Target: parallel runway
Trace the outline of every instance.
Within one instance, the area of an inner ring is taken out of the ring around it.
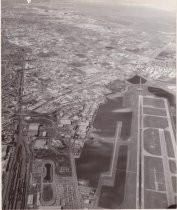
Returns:
[[[134,89],[132,100],[133,120],[132,119],[131,135],[129,139],[123,141],[120,137],[121,128],[119,122],[118,124],[115,138],[114,149],[112,156],[112,161],[110,167],[110,171],[104,174],[102,174],[99,182],[96,206],[109,209],[150,208],[156,209],[157,208],[166,208],[170,205],[175,204],[175,200],[177,196],[176,189],[176,170],[175,137],[170,116],[168,104],[167,100],[163,98],[159,98],[148,95],[144,90],[142,94]]]
[[[167,100],[162,98],[156,98],[149,96],[143,96],[139,95],[139,130],[140,152],[140,163],[141,167],[138,175],[141,177],[139,189],[140,199],[139,203],[141,208],[166,208],[170,205],[175,204],[176,187],[172,181],[176,175],[176,173],[173,169],[176,168],[176,164],[175,160],[176,156],[175,151],[175,139],[174,132],[172,128],[171,120],[167,102]],[[147,108],[151,109],[151,113],[147,114],[146,110]],[[170,165],[170,161],[173,161],[173,168]]]

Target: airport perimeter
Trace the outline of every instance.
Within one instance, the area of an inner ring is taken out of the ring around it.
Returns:
[[[138,124],[139,130],[138,139],[139,149],[138,153],[139,159],[139,167],[137,175],[139,178],[139,199],[140,197],[139,203],[141,208],[165,208],[170,205],[175,204],[176,194],[176,164],[175,143],[175,139],[174,132],[172,127],[168,104],[166,99],[149,96],[143,96],[139,95],[139,117]]]

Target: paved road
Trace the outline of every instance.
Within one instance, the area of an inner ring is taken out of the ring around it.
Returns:
[[[23,116],[18,116],[18,129],[16,139],[16,147],[12,157],[11,163],[9,168],[9,172],[5,183],[5,189],[3,193],[3,199],[2,201],[3,205],[3,209],[25,209],[26,207],[26,202],[27,198],[26,197],[28,185],[28,162],[29,158],[27,152],[27,147],[25,143],[25,137],[23,131],[24,122],[23,120]],[[25,68],[25,64],[23,60],[22,66],[23,64],[22,69],[19,73],[19,89],[18,108],[18,112],[21,113],[22,109],[22,99],[24,83],[24,73],[23,69]]]

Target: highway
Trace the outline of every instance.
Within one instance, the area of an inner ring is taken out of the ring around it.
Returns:
[[[4,185],[5,187],[3,193],[2,203],[2,207],[4,210],[9,209],[24,209],[26,208],[27,192],[28,186],[29,158],[28,154],[27,153],[27,147],[25,141],[25,136],[23,132],[24,123],[23,118],[23,116],[18,116],[18,128],[15,135],[16,145],[16,147],[14,152],[12,156],[11,162],[9,167],[9,171],[6,178]],[[24,83],[24,72],[23,70],[25,66],[24,58],[23,56],[22,66],[22,70],[18,72],[19,85],[18,104],[18,113],[22,113],[22,99]]]
[[[81,196],[79,192],[78,186],[78,182],[76,170],[75,160],[73,154],[71,150],[71,146],[69,147],[70,151],[70,156],[72,171],[72,176],[75,187],[74,192],[77,199],[77,208],[81,208],[83,207],[81,201]]]

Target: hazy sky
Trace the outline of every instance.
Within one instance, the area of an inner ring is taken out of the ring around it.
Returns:
[[[108,3],[111,4],[109,3],[118,4],[124,4],[132,6],[136,5],[137,6],[142,6],[154,8],[158,9],[172,11],[173,9],[173,11],[177,9],[177,0],[82,0],[80,1],[93,2],[91,3],[98,2]]]
[[[175,10],[177,7],[177,1],[175,0],[121,0],[121,2],[124,2],[129,4],[133,4],[145,6],[159,9],[168,10]],[[116,0],[118,1],[120,0]]]

